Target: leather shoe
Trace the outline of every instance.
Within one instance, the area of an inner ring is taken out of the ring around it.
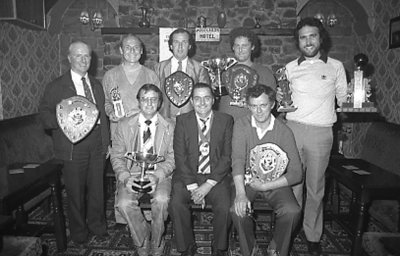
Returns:
[[[99,235],[95,235],[95,237],[96,241],[100,242],[104,242],[110,239],[111,237],[107,231],[106,233]]]
[[[195,256],[195,255],[197,251],[197,247],[195,243],[194,243],[190,245],[187,250],[181,253],[181,256]]]
[[[76,241],[72,240],[70,242],[70,247],[78,248],[81,249],[86,247],[87,246],[87,242],[89,241],[85,240],[81,241]]]
[[[321,249],[320,242],[313,242],[307,241],[308,249],[308,250],[310,254],[311,255],[316,256],[320,256],[321,254]]]
[[[140,256],[148,256],[150,252],[150,242],[149,238],[146,238],[144,241],[142,246],[138,247],[137,248],[137,255]]]

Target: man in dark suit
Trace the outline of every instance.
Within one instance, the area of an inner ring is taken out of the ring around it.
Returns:
[[[233,123],[233,118],[229,115],[211,110],[215,100],[211,87],[203,83],[198,83],[194,85],[191,101],[194,110],[177,117],[174,138],[174,152],[176,169],[173,176],[172,187],[172,194],[169,209],[172,219],[177,248],[181,255],[195,255],[196,247],[191,221],[190,203],[201,204],[204,208],[205,204],[211,203],[214,216],[213,222],[214,242],[212,246],[213,255],[227,255],[228,241],[228,231],[230,223],[229,205],[231,186],[231,146]]]
[[[64,161],[63,177],[67,194],[69,225],[72,241],[77,245],[83,245],[88,241],[89,233],[96,235],[98,239],[103,239],[107,236],[103,189],[103,175],[106,152],[109,144],[109,126],[104,107],[104,93],[101,83],[93,77],[89,76],[87,72],[89,68],[91,59],[91,48],[86,44],[80,41],[72,43],[69,47],[68,59],[71,69],[63,75],[47,85],[39,107],[41,118],[45,129],[51,130],[54,144],[55,157]],[[74,144],[69,141],[62,131],[57,122],[56,115],[56,106],[63,100],[77,95],[81,95],[94,103],[100,113],[95,126],[89,134],[82,140]]]

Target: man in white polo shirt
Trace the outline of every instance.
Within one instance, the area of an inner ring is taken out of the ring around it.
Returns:
[[[287,75],[290,85],[293,103],[297,106],[297,110],[286,114],[287,124],[293,131],[305,173],[306,194],[305,198],[303,228],[307,238],[310,255],[321,255],[320,241],[323,227],[323,200],[325,185],[325,171],[327,167],[333,142],[332,126],[337,120],[335,109],[335,97],[340,106],[346,99],[347,82],[344,68],[341,62],[327,56],[326,48],[329,42],[329,35],[319,20],[314,18],[304,18],[298,24],[295,31],[295,37],[298,48],[301,53],[300,57],[286,65]],[[294,193],[300,205],[303,206],[303,183],[293,187]]]

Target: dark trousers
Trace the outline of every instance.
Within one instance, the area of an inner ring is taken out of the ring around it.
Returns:
[[[291,187],[286,187],[265,192],[257,192],[246,185],[246,194],[250,202],[254,200],[258,193],[261,193],[263,197],[274,210],[276,215],[276,221],[275,228],[269,248],[277,250],[280,256],[284,256],[289,255],[292,237],[294,231],[299,221],[301,214],[301,209],[292,191]],[[237,216],[232,207],[232,219],[239,236],[239,242],[241,250],[243,256],[250,256],[255,244],[254,222],[252,218],[247,216],[243,217]]]
[[[88,237],[89,232],[98,235],[106,234],[106,223],[105,214],[103,184],[104,180],[103,175],[105,163],[105,156],[102,151],[101,133],[99,128],[95,128],[85,139],[73,146],[72,160],[64,161],[63,175],[67,196],[68,208],[69,226],[72,240],[78,242],[84,242]]]
[[[171,200],[169,206],[169,213],[173,222],[174,234],[176,240],[177,250],[180,252],[186,251],[190,245],[194,243],[195,241],[192,224],[190,207],[191,201],[191,195],[184,184],[179,180],[175,180],[173,179]],[[213,220],[213,230],[214,242],[213,247],[215,251],[217,249],[222,250],[228,250],[228,240],[229,236],[228,233],[231,223],[231,219],[229,211],[230,206],[231,184],[231,177],[227,176],[224,180],[213,187],[206,197],[206,204],[212,204],[212,211],[214,215]]]

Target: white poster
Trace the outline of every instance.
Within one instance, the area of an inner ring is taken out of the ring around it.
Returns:
[[[159,29],[159,62],[168,59],[172,56],[172,53],[169,48],[168,43],[168,41],[170,34],[177,28],[161,27]]]

